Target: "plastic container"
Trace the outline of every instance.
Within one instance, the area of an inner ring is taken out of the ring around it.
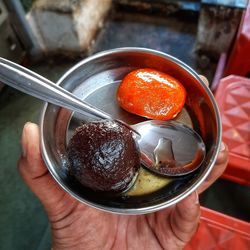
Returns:
[[[246,10],[243,16],[238,32],[237,36],[234,43],[232,51],[230,54],[228,62],[225,71],[225,75],[235,74],[236,75],[245,76],[250,75],[250,1]]]
[[[216,249],[220,250],[224,249],[227,250],[250,250],[250,224],[241,220],[220,213],[203,207],[201,207],[201,218],[198,230],[194,236],[184,249],[185,250],[214,250]]]
[[[221,114],[223,130],[222,137],[224,142],[228,145],[229,151],[229,162],[223,177],[240,184],[250,186],[250,79],[233,75],[222,79],[217,90],[215,95]]]

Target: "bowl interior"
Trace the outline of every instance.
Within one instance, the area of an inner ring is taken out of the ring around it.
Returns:
[[[201,167],[195,172],[184,177],[173,178],[171,182],[163,188],[153,193],[145,195],[133,197],[97,193],[81,185],[68,175],[68,163],[65,155],[67,143],[75,128],[83,122],[91,121],[97,119],[88,115],[73,114],[69,111],[51,104],[46,104],[42,114],[41,124],[42,146],[43,157],[50,171],[59,184],[68,192],[80,201],[101,209],[113,212],[131,214],[145,213],[155,211],[171,205],[184,198],[200,185],[211,169],[217,156],[221,137],[219,116],[217,108],[211,93],[195,72],[183,63],[172,57],[152,50],[133,48],[125,48],[100,53],[81,62],[66,73],[58,82],[62,87],[73,93],[80,98],[92,104],[110,114],[115,118],[121,119],[129,124],[134,124],[143,121],[144,118],[133,115],[121,109],[116,102],[116,90],[122,78],[131,71],[137,68],[153,68],[163,72],[167,73],[176,78],[183,84],[187,91],[187,98],[185,108],[186,114],[186,121],[190,120],[192,126],[201,136],[205,143],[207,152],[206,159]]]

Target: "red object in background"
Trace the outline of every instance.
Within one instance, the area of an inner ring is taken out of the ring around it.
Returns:
[[[250,1],[246,10],[241,22],[236,39],[234,43],[232,51],[230,54],[226,68],[224,74],[225,76],[233,74],[235,75],[246,76],[250,74]]]
[[[201,217],[199,227],[197,232],[191,240],[183,250],[220,250],[224,249],[229,250],[250,250],[250,224],[241,220],[225,215],[203,207],[201,207]]]
[[[222,177],[238,183],[244,185],[250,186],[250,79],[237,76],[229,76],[222,79],[219,84],[215,95],[221,114],[223,129],[222,137],[224,142],[228,145],[229,151],[229,163]]]

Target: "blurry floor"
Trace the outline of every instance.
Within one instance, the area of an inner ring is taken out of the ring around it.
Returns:
[[[38,122],[42,102],[7,87],[5,87],[0,94],[0,164],[1,168],[0,183],[1,192],[0,195],[0,235],[1,249],[7,250],[14,249],[51,249],[50,231],[46,215],[40,203],[23,183],[16,170],[16,166],[20,153],[20,149],[19,142],[22,128],[25,122],[29,121]],[[113,13],[105,27],[99,35],[93,48],[92,53],[111,48],[126,46],[136,46],[152,48],[171,54],[177,57],[208,77],[211,81],[213,74],[214,68],[213,66],[206,69],[199,69],[193,50],[195,41],[197,17],[193,16],[186,19],[181,19],[177,17],[170,17],[165,20],[137,15],[135,19],[133,15]],[[250,220],[249,215],[250,207],[249,203],[250,195],[247,188],[239,186],[223,180],[219,180],[216,184],[204,193],[201,197],[201,203],[206,206],[239,218],[246,220]],[[55,81],[69,68],[76,62],[59,61],[52,63],[43,62],[30,68],[54,81]]]

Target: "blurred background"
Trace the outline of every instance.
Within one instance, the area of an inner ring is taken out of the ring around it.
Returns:
[[[200,228],[187,249],[250,249],[250,195],[249,191],[250,179],[250,20],[250,6],[247,0],[113,0],[0,0],[0,56],[18,63],[56,82],[68,69],[81,60],[100,51],[121,47],[135,46],[155,49],[172,55],[183,61],[195,70],[209,79],[211,89],[215,95],[221,112],[223,127],[223,140],[228,144],[230,152],[229,164],[225,173],[215,184],[201,195],[200,200],[204,209]],[[0,78],[0,165],[1,169],[0,180],[0,237],[1,249],[51,249],[50,229],[47,217],[38,199],[30,192],[21,179],[16,168],[17,162],[20,155],[20,137],[23,126],[27,121],[38,122],[43,102],[3,85]]]

